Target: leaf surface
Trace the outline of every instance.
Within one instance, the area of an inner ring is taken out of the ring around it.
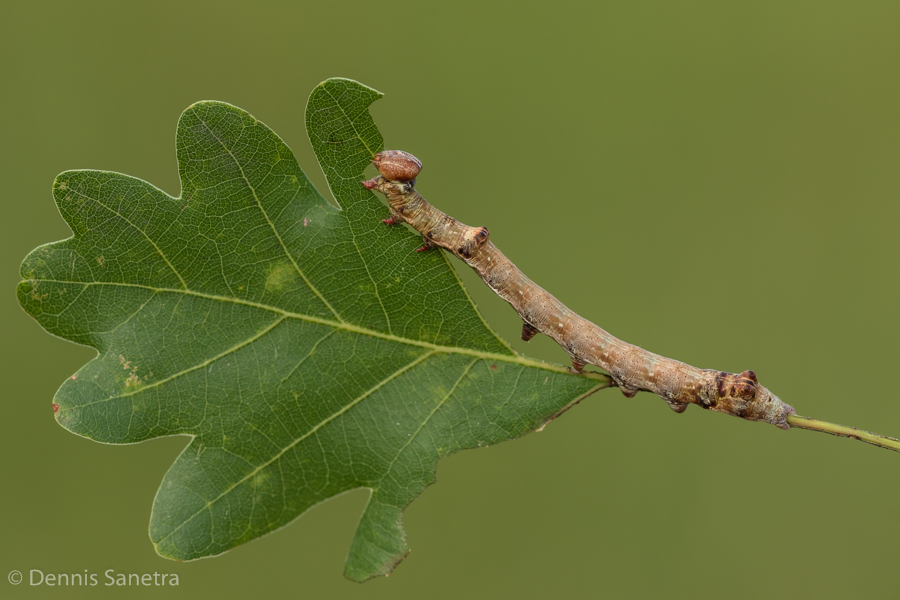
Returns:
[[[532,431],[570,404],[606,384],[604,379],[568,375],[564,369],[519,357],[484,324],[443,252],[414,253],[419,238],[402,228],[381,225],[389,209],[359,183],[373,154],[382,149],[382,139],[367,109],[382,94],[353,81],[332,78],[314,89],[305,112],[310,139],[340,209],[333,207],[313,188],[284,142],[250,114],[222,102],[201,102],[186,109],[177,126],[177,153],[183,194],[176,199],[140,179],[105,171],[67,171],[58,176],[52,188],[59,210],[74,232],[73,238],[36,248],[23,262],[19,301],[50,333],[97,349],[99,354],[62,385],[55,397],[57,422],[76,434],[105,443],[133,443],[162,436],[187,435],[193,438],[163,479],[153,505],[149,535],[160,555],[183,561],[215,555],[284,526],[315,505],[342,492],[362,487],[372,491],[347,558],[346,574],[357,581],[390,572],[408,552],[401,523],[402,510],[435,479],[436,459],[459,450],[496,443]]]

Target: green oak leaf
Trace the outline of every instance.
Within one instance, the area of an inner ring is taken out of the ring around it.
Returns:
[[[99,354],[62,385],[54,399],[56,420],[73,433],[104,443],[133,443],[162,436],[185,435],[192,439],[164,477],[153,504],[149,533],[159,555],[184,561],[215,555],[284,526],[321,501],[355,488],[368,488],[371,494],[350,549],[345,573],[355,581],[389,573],[408,552],[401,520],[403,509],[435,480],[436,459],[459,450],[496,443],[529,432],[607,382],[602,376],[571,376],[563,368],[521,358],[483,322],[443,252],[414,253],[420,239],[404,228],[381,225],[389,209],[359,182],[374,153],[382,149],[382,138],[367,109],[382,94],[351,80],[330,79],[313,90],[306,111],[308,134],[340,209],[334,208],[310,184],[287,145],[274,132],[245,111],[221,102],[201,102],[186,109],[177,126],[177,155],[183,194],[175,198],[141,180],[110,171],[64,171],[52,185],[59,211],[75,233],[71,238],[39,247],[24,260],[18,294],[22,306],[50,333],[97,349]]]

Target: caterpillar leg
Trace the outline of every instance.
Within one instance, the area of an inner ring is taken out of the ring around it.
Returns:
[[[637,394],[639,390],[634,388],[624,387],[620,387],[621,390],[623,394],[626,398],[632,398]]]
[[[576,358],[572,358],[572,367],[569,367],[568,371],[574,374],[579,374],[583,372],[584,367],[586,363]]]
[[[521,339],[526,342],[533,338],[539,331],[534,327],[527,322],[523,322],[523,326],[521,335]]]
[[[434,247],[434,244],[424,236],[422,237],[423,243],[423,244],[420,248],[416,249],[416,252],[423,252],[429,250]]]
[[[685,402],[681,402],[676,400],[671,400],[663,398],[667,403],[670,409],[677,413],[683,413],[686,409],[689,403]]]

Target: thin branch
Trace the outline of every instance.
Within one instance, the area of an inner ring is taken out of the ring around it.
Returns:
[[[801,416],[794,414],[787,417],[787,422],[791,427],[826,433],[836,436],[852,438],[881,448],[900,452],[900,440],[859,429]]]

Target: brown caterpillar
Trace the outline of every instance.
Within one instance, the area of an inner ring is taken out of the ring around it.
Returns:
[[[527,278],[489,239],[489,231],[483,227],[468,227],[430,205],[413,187],[422,164],[415,156],[402,151],[384,151],[375,155],[373,163],[382,175],[361,183],[368,189],[373,189],[385,194],[391,208],[391,216],[385,223],[406,222],[423,235],[424,244],[420,251],[436,246],[453,253],[474,269],[490,288],[513,307],[523,321],[522,339],[527,341],[539,332],[551,337],[571,356],[573,373],[581,372],[587,363],[605,369],[627,397],[632,397],[642,389],[661,396],[675,412],[682,413],[690,403],[752,421],[762,421],[788,430],[787,417],[796,412],[759,383],[754,372],[749,370],[736,374],[698,368],[650,352],[616,338],[598,326],[570,310],[551,294]]]

